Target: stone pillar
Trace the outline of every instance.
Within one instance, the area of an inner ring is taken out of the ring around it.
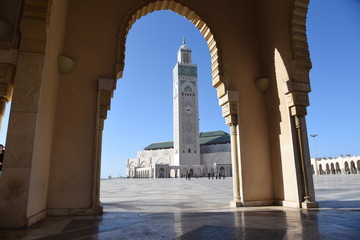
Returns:
[[[98,85],[97,118],[96,124],[95,147],[95,155],[94,160],[95,158],[93,169],[94,167],[93,176],[93,188],[92,203],[92,207],[94,214],[101,214],[103,211],[102,207],[100,203],[100,182],[101,160],[102,138],[103,134],[104,122],[107,117],[107,112],[110,108],[111,99],[116,85],[116,81],[112,79],[99,79]]]
[[[315,195],[311,167],[309,147],[308,140],[305,117],[307,113],[306,107],[309,106],[308,93],[310,90],[310,86],[308,82],[300,82],[289,80],[287,83],[288,90],[287,93],[288,104],[293,122],[293,126],[295,127],[294,131],[296,138],[294,141],[297,145],[297,150],[298,156],[294,159],[298,159],[299,168],[297,172],[300,174],[301,184],[299,187],[302,191],[300,194],[302,199],[301,200],[301,204],[302,208],[313,208],[319,206],[315,201]]]
[[[230,126],[231,148],[232,173],[233,181],[233,201],[229,202],[231,207],[241,207],[242,205],[240,194],[240,176],[241,170],[239,166],[239,157],[238,148],[239,144],[238,139],[238,120],[237,116],[238,110],[237,111],[238,106],[237,101],[238,103],[238,97],[236,92],[232,91],[228,91],[223,97],[219,99],[219,103],[222,108],[222,114],[226,121],[226,124]]]

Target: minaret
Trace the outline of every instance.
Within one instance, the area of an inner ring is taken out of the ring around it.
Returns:
[[[174,150],[175,152],[173,165],[200,165],[199,127],[198,95],[197,69],[197,65],[192,63],[191,49],[186,46],[185,40],[183,40],[183,44],[179,49],[177,55],[177,63],[173,71],[173,105],[174,128]]]

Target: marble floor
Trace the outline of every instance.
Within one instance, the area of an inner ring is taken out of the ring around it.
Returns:
[[[114,179],[101,181],[101,199],[105,213],[101,216],[63,217],[48,217],[30,228],[14,230],[0,230],[0,239],[21,239],[25,240],[38,239],[61,240],[80,239],[84,240],[97,239],[187,239],[191,240],[206,239],[360,239],[360,175],[338,175],[333,176],[314,176],[314,183],[318,201],[320,205],[319,209],[307,210],[279,207],[228,208],[228,204],[232,197],[232,178],[218,180],[196,179],[187,180],[183,179]]]

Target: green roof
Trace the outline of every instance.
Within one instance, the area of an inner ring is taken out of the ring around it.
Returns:
[[[162,149],[166,149],[173,148],[173,143],[172,141],[170,142],[163,142],[153,143],[144,148],[144,150],[151,150]]]
[[[199,141],[200,145],[206,145],[221,144],[230,143],[230,135],[227,133],[223,131],[213,131],[211,132],[201,132],[199,136]],[[168,149],[173,148],[173,143],[174,142],[171,141],[167,142],[163,142],[153,143],[144,148],[144,150],[151,150],[164,149]]]

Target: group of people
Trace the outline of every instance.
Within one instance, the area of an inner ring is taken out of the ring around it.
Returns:
[[[225,179],[225,174],[217,173],[208,173],[208,179],[214,179],[215,176],[215,179],[223,179],[221,178]],[[191,175],[192,174],[189,173],[185,174],[185,178],[186,180],[190,180],[191,179]]]
[[[215,176],[215,179],[221,179],[223,177],[224,180],[225,178],[225,174],[222,175],[221,173],[208,173],[208,179],[212,178],[213,180]]]

